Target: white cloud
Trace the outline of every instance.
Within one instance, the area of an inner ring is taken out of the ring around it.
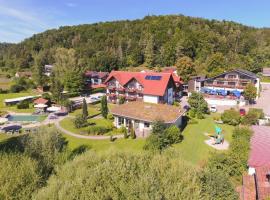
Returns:
[[[18,42],[27,37],[29,37],[35,33],[40,32],[47,29],[49,27],[38,14],[36,14],[34,10],[25,10],[21,8],[19,9],[12,6],[5,6],[0,4],[0,36],[0,40],[10,42]]]

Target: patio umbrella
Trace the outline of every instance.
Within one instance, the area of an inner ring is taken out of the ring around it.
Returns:
[[[221,89],[221,94],[222,96],[226,96],[227,94],[227,92],[224,88],[222,91]]]
[[[49,107],[45,104],[38,104],[33,106],[35,107],[33,108],[44,108]]]
[[[232,92],[236,97],[240,97],[241,96],[241,92],[237,90],[233,90]]]
[[[51,106],[53,107],[50,107],[46,110],[49,112],[56,112],[61,110],[61,107]]]

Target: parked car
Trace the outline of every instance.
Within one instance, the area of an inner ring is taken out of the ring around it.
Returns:
[[[242,108],[239,110],[239,112],[241,116],[245,116],[246,114],[246,110]]]
[[[212,105],[210,108],[210,112],[214,112],[213,113],[217,112],[217,108],[216,105]]]

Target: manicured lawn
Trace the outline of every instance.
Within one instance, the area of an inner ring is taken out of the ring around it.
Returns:
[[[199,164],[204,161],[208,158],[210,152],[214,152],[215,150],[203,142],[209,138],[203,134],[206,133],[215,134],[215,124],[212,118],[213,117],[207,116],[208,117],[202,120],[198,120],[199,124],[191,124],[186,127],[183,132],[184,140],[180,143],[174,146],[176,150],[180,152],[184,159],[195,165]],[[229,141],[230,142],[232,138],[232,131],[234,127],[233,126],[225,125],[219,125],[222,129],[225,136],[225,140]]]
[[[72,150],[84,145],[88,146],[91,150],[93,150],[97,152],[116,151],[122,151],[139,152],[143,151],[143,148],[145,141],[144,139],[134,139],[136,140],[130,139],[118,139],[113,142],[112,142],[108,140],[93,140],[81,139],[77,138],[67,135],[64,134],[64,137],[67,139],[69,147]]]
[[[101,103],[93,105],[89,104],[88,107],[88,112],[90,117],[95,116],[101,113],[100,108],[101,107],[100,104]],[[81,114],[82,114],[82,109],[78,109],[76,110],[71,113],[70,114],[70,115],[75,116]]]
[[[68,117],[60,121],[61,128],[62,127],[67,130],[68,130],[77,134],[81,134],[83,131],[87,130],[88,127],[78,129],[75,127],[73,122],[74,118]],[[112,126],[112,121],[105,119],[101,118],[99,119],[95,119],[91,118],[93,119],[88,119],[88,123],[92,125],[93,126],[101,126],[108,127]]]
[[[101,104],[99,103],[94,105],[89,104],[88,107],[88,112],[90,117],[95,116],[99,114],[101,114],[100,108],[101,110]],[[69,114],[72,116],[75,116],[81,114],[82,114],[82,109],[78,109]],[[113,108],[115,105],[116,107],[116,104],[112,104],[108,103],[108,106],[109,110]]]
[[[30,104],[30,108],[28,109],[17,109],[16,105],[14,106],[7,106],[4,104],[4,100],[6,99],[15,98],[26,96],[31,96],[36,95],[35,93],[31,92],[23,92],[19,93],[14,93],[0,94],[0,109],[3,110],[16,112],[23,113],[31,113],[35,111],[35,110]]]

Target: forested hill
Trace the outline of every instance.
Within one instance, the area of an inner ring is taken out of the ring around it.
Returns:
[[[82,66],[89,69],[108,70],[123,68],[129,66],[138,66],[143,64],[150,67],[155,66],[169,66],[174,65],[177,59],[184,56],[190,57],[194,63],[198,72],[202,72],[211,73],[218,70],[225,70],[231,68],[241,67],[255,72],[260,71],[261,67],[269,65],[270,53],[270,31],[267,29],[257,29],[232,22],[208,20],[175,15],[171,16],[148,16],[141,20],[99,23],[88,25],[69,26],[47,31],[33,36],[18,44],[5,46],[0,45],[0,67],[7,69],[20,69],[34,67],[35,59],[39,55],[43,55],[44,62],[50,64],[54,64],[54,57],[56,49],[61,47],[75,50],[78,63]]]

